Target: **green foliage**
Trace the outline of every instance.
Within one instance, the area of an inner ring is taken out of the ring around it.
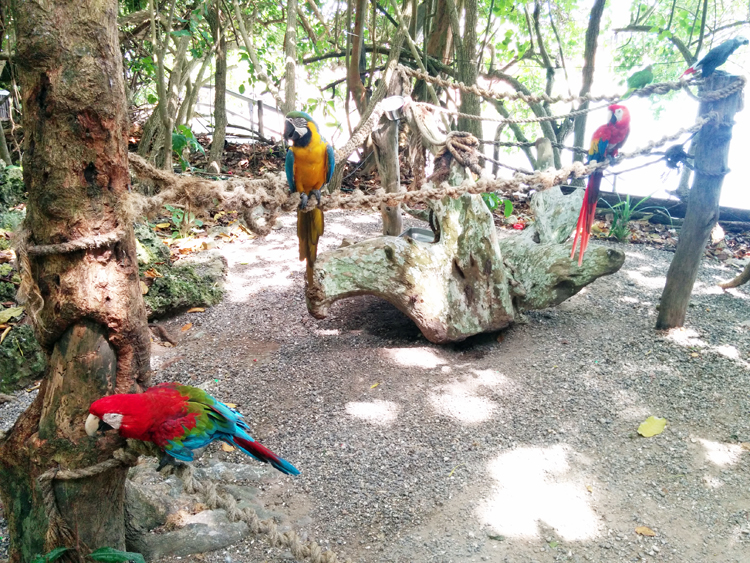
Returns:
[[[38,554],[33,558],[31,563],[50,563],[60,558],[70,548],[64,547],[59,547],[42,556]]]
[[[7,208],[15,206],[26,201],[26,190],[23,180],[21,168],[16,166],[6,166],[0,169],[0,207]]]
[[[172,145],[174,153],[178,157],[182,170],[185,171],[190,168],[190,165],[183,155],[184,148],[188,148],[190,152],[200,152],[205,155],[205,151],[196,138],[191,129],[184,125],[180,125],[177,132],[172,132]]]
[[[197,306],[210,306],[219,303],[223,296],[223,290],[213,278],[199,275],[192,266],[176,266],[172,268],[159,268],[163,277],[156,278],[144,298],[150,317],[159,317],[174,311]]]
[[[609,206],[613,213],[613,220],[609,232],[611,236],[622,242],[630,236],[631,232],[629,223],[633,214],[649,199],[654,195],[652,194],[640,200],[636,205],[631,205],[631,199],[629,194],[625,199],[620,201],[613,206],[609,204],[606,200],[602,200]],[[651,209],[658,209],[669,215],[668,210],[662,206],[649,206],[641,209],[642,212]]]
[[[203,223],[202,220],[196,218],[195,214],[189,211],[169,205],[164,206],[171,215],[171,221],[175,228],[173,232],[172,238],[187,237],[192,227],[202,227]]]
[[[145,559],[140,553],[120,551],[109,547],[104,547],[98,549],[90,554],[89,558],[95,561],[107,563],[125,563],[129,562],[138,563],[145,563]]]
[[[33,380],[42,376],[46,364],[45,357],[30,325],[23,324],[14,326],[0,345],[0,392],[12,392],[28,384]]]
[[[501,204],[503,204],[503,215],[507,218],[513,213],[513,203],[509,200],[504,200],[497,195],[499,194],[492,192],[486,192],[481,194],[482,198],[490,211],[493,213],[498,209]]]

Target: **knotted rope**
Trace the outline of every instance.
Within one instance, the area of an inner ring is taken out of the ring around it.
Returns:
[[[73,480],[89,478],[119,467],[131,467],[137,464],[139,456],[126,449],[119,449],[112,453],[114,457],[98,464],[80,469],[70,470],[62,470],[58,468],[50,469],[37,478],[37,483],[43,496],[44,507],[48,522],[48,527],[45,539],[45,548],[49,551],[57,547],[65,546],[72,547],[76,546],[76,536],[62,517],[58,508],[53,485],[53,480]]]

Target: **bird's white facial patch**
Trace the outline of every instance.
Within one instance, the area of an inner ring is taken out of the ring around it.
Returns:
[[[120,427],[123,419],[123,415],[118,413],[105,413],[103,416],[103,421],[117,431]]]
[[[618,121],[619,121],[622,119],[623,113],[623,109],[621,108],[617,108],[619,109],[616,109],[614,114]]]

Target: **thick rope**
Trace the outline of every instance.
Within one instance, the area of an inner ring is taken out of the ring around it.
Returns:
[[[475,85],[468,86],[461,82],[454,82],[430,75],[419,70],[411,69],[407,67],[400,67],[409,76],[438,85],[444,88],[455,88],[461,91],[475,94],[485,98],[497,100],[519,100],[529,103],[536,103],[545,102],[551,104],[560,102],[587,101],[596,102],[600,101],[615,102],[623,99],[624,94],[597,95],[587,94],[583,96],[569,95],[550,96],[546,94],[526,94],[522,92],[497,92],[481,88]],[[694,77],[686,80],[657,83],[650,84],[632,92],[632,96],[647,97],[653,94],[663,95],[673,91],[684,90],[698,101],[715,101],[729,96],[743,88],[747,79],[743,76],[737,76],[737,81],[727,87],[699,96],[693,95],[688,86],[698,82]]]
[[[121,466],[130,467],[136,465],[138,459],[136,455],[124,449],[118,449],[113,453],[114,457],[98,464],[75,470],[61,470],[57,468],[50,469],[37,478],[37,484],[42,494],[46,514],[48,521],[48,527],[45,539],[45,548],[49,551],[57,547],[65,546],[74,547],[76,543],[76,537],[74,533],[60,514],[55,495],[53,483],[54,479],[63,480],[74,480],[92,477]]]
[[[454,115],[460,118],[477,121],[482,121],[502,123],[512,123],[516,124],[545,122],[571,118],[602,109],[608,109],[606,105],[587,108],[573,111],[566,114],[544,116],[532,118],[519,118],[489,117],[478,115],[463,113],[424,102],[411,102],[415,104],[426,107],[436,112]]]
[[[212,482],[202,482],[195,477],[192,465],[184,465],[177,468],[176,473],[183,482],[185,493],[201,495],[204,504],[210,509],[222,509],[226,511],[228,519],[235,522],[242,521],[246,523],[253,534],[268,536],[268,541],[272,547],[289,549],[296,560],[302,560],[306,559],[314,563],[336,563],[340,561],[336,553],[329,550],[324,551],[318,544],[312,541],[304,541],[292,530],[282,533],[278,529],[273,519],[261,520],[253,509],[248,507],[242,510],[238,507],[235,499],[231,495],[217,491],[216,485]],[[346,559],[344,563],[351,563],[351,559]]]

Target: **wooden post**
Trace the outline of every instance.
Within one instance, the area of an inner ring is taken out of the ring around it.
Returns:
[[[258,100],[257,104],[258,116],[258,132],[261,137],[265,137],[264,128],[264,104],[262,100]]]
[[[372,136],[375,147],[375,155],[382,186],[387,193],[396,193],[403,190],[400,181],[399,142],[399,120],[389,116],[387,110],[380,122],[380,127],[373,131]],[[403,231],[403,224],[400,204],[390,206],[383,204],[381,208],[384,235],[398,236]],[[388,99],[399,100],[403,104],[401,96],[410,94],[410,82],[402,73],[398,72],[392,78],[387,90]]]
[[[690,297],[703,253],[711,231],[719,216],[719,200],[724,177],[728,171],[727,165],[729,148],[734,120],[734,114],[742,109],[741,90],[712,102],[705,101],[700,104],[699,116],[703,117],[711,112],[717,112],[718,118],[704,126],[695,138],[694,180],[688,199],[687,211],[674,257],[668,271],[666,285],[662,294],[659,313],[656,325],[656,329],[666,329],[683,326]],[[711,92],[730,86],[738,77],[721,72],[716,72],[707,78],[700,90],[701,96],[709,96]]]
[[[253,130],[255,126],[255,122],[254,107],[255,101],[251,99],[252,100],[248,100],[247,105],[248,103],[249,116],[250,126],[251,130]]]

